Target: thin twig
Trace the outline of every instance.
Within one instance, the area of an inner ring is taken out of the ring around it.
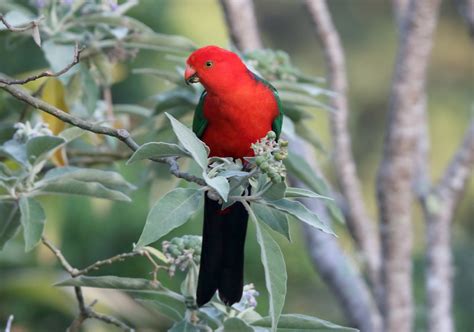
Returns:
[[[119,262],[132,257],[141,256],[145,253],[142,251],[132,251],[134,252],[129,252],[116,255],[110,258],[102,260],[100,260],[90,265],[85,268],[80,270],[76,270],[75,274],[71,274],[73,278],[74,277],[75,277],[86,274],[93,270],[96,270],[105,265],[110,265],[116,262]]]
[[[117,138],[127,145],[131,150],[135,151],[140,147],[132,138],[127,130],[108,127],[96,124],[90,122],[74,116],[59,109],[54,106],[49,104],[38,98],[34,97],[21,87],[10,85],[0,83],[0,87],[17,99],[22,101],[59,119],[76,127],[92,132]],[[181,172],[176,158],[172,157],[166,158],[151,158],[149,159],[155,162],[164,163],[168,164],[170,173],[179,178],[202,185],[206,184],[203,179],[185,172]],[[0,79],[7,76],[0,73]]]
[[[79,48],[78,44],[76,44],[74,50],[73,60],[64,68],[57,72],[52,72],[48,70],[40,73],[36,75],[30,76],[24,79],[11,79],[11,80],[0,77],[0,83],[8,85],[22,85],[35,80],[45,77],[58,77],[64,74],[77,64],[79,63],[80,59],[80,55],[84,48]]]
[[[4,14],[0,14],[0,22],[2,22],[7,29],[12,32],[25,32],[25,31],[33,29],[38,26],[38,22],[44,18],[40,17],[37,19],[27,23],[23,26],[15,27],[8,23],[8,22],[3,15]]]
[[[79,308],[79,314],[73,321],[68,329],[69,332],[74,332],[79,331],[81,326],[85,320],[92,318],[102,321],[108,324],[114,325],[126,331],[134,331],[134,329],[114,317],[98,313],[93,310],[92,307],[98,301],[94,300],[89,306],[85,304],[84,298],[81,287],[75,285],[74,289]],[[45,237],[41,237],[42,242],[58,259],[62,266],[73,278],[97,269],[104,265],[112,264],[114,262],[121,261],[126,258],[143,255],[143,251],[136,251],[117,255],[107,259],[98,261],[81,270],[79,270],[71,266],[60,250]]]

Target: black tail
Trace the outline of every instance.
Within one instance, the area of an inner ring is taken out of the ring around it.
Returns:
[[[243,288],[244,248],[248,219],[248,214],[244,206],[240,203],[236,203],[222,212],[220,203],[210,199],[206,195],[205,199],[202,249],[197,291],[197,303],[199,307],[210,301],[217,289],[218,290],[220,299],[227,305],[231,305],[241,300]]]

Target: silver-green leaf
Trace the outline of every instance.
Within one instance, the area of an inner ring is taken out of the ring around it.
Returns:
[[[0,216],[2,216],[0,219],[0,250],[2,250],[7,241],[11,239],[17,232],[17,231],[20,226],[20,214],[18,206],[15,202],[4,201],[0,201]]]
[[[202,191],[196,189],[186,188],[177,188],[167,194],[157,201],[150,211],[147,218],[146,223],[137,245],[138,248],[145,246],[158,240],[172,230],[180,226],[189,220],[189,219],[196,211],[199,208],[202,195]]]
[[[282,200],[271,201],[267,201],[266,204],[274,208],[287,213],[291,215],[313,227],[331,235],[335,235],[328,225],[327,225],[320,220],[318,216],[309,210],[302,204],[299,202],[286,199],[280,199]]]
[[[266,287],[269,294],[269,300],[271,323],[271,332],[277,332],[277,325],[284,305],[287,288],[287,273],[283,255],[280,248],[268,231],[268,226],[264,223],[259,221],[256,217],[252,209],[250,208],[249,213],[250,219],[254,222],[256,229],[257,242],[259,243],[261,254],[261,260],[264,267]]]
[[[26,144],[26,149],[28,161],[32,164],[45,154],[53,150],[58,147],[66,141],[63,138],[54,136],[38,136],[36,137],[30,138]]]
[[[149,142],[139,147],[133,154],[127,162],[127,164],[140,160],[152,158],[161,158],[175,156],[182,156],[186,157],[190,155],[177,144],[158,142]]]
[[[288,219],[286,214],[279,211],[264,204],[256,203],[252,203],[251,206],[257,218],[267,224],[270,228],[286,237],[290,242],[291,240],[289,230]]]
[[[180,122],[171,115],[169,113],[165,113],[171,123],[174,132],[180,142],[184,147],[192,156],[193,158],[201,168],[204,172],[207,168],[208,162],[208,154],[204,143],[195,135],[193,131]]]
[[[327,321],[318,318],[300,314],[285,314],[280,316],[280,320],[278,326],[278,331],[293,332],[300,332],[304,331],[319,332],[357,332],[358,330],[353,328],[343,327]],[[257,321],[251,323],[254,326],[265,328],[270,328],[272,323],[271,317],[265,317]]]
[[[43,209],[40,203],[33,199],[33,198],[22,196],[19,201],[19,205],[21,214],[21,223],[23,227],[24,232],[25,250],[29,251],[35,247],[40,240],[43,233],[46,217]]]

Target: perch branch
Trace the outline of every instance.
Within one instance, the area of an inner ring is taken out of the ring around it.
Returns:
[[[79,48],[78,44],[76,44],[74,50],[73,60],[65,67],[59,71],[54,73],[48,70],[40,73],[36,75],[31,76],[24,79],[13,79],[9,80],[2,77],[0,77],[0,84],[13,85],[22,85],[40,78],[47,77],[57,77],[62,75],[69,71],[74,66],[79,63],[80,59],[80,55],[84,48]]]
[[[49,104],[38,98],[34,97],[21,87],[10,85],[0,83],[0,87],[17,99],[22,101],[63,121],[72,125],[93,133],[105,135],[117,138],[128,146],[131,150],[135,151],[140,147],[132,138],[127,130],[123,129],[117,129],[96,124],[74,116],[59,109]],[[185,172],[181,172],[176,158],[170,157],[166,158],[149,158],[153,161],[168,164],[170,173],[179,178],[202,185],[205,185],[205,181],[201,178],[197,177]],[[0,78],[7,77],[0,73]]]
[[[369,279],[375,290],[380,289],[379,272],[381,263],[380,258],[380,246],[374,222],[368,215],[363,199],[361,185],[357,175],[356,166],[352,154],[351,139],[348,128],[348,123],[347,76],[344,51],[337,31],[332,20],[331,15],[324,0],[306,0],[306,6],[313,22],[315,31],[321,42],[326,61],[328,82],[330,89],[336,93],[331,96],[331,106],[337,111],[330,113],[330,121],[334,150],[334,165],[340,185],[342,194],[346,201],[347,224],[356,244],[360,250],[368,271]]]
[[[79,308],[79,314],[73,321],[68,329],[69,332],[74,332],[79,331],[81,326],[84,321],[90,318],[99,320],[118,327],[125,331],[134,331],[134,329],[114,317],[95,312],[92,308],[97,301],[93,301],[92,305],[86,305],[84,299],[81,287],[75,286],[74,289]],[[102,266],[108,264],[125,259],[126,258],[144,254],[140,251],[133,252],[117,255],[106,260],[98,261],[83,269],[79,270],[71,266],[60,250],[45,237],[41,238],[43,244],[55,255],[62,266],[73,278],[85,274]]]
[[[400,43],[392,85],[383,156],[378,172],[377,185],[377,196],[379,204],[383,261],[382,266],[382,279],[384,287],[383,302],[384,330],[388,332],[407,332],[412,330],[413,311],[412,284],[412,266],[411,259],[412,243],[411,206],[413,198],[412,185],[416,169],[417,141],[419,137],[419,126],[423,118],[422,107],[417,107],[424,97],[426,75],[439,6],[440,0],[417,1],[411,0],[400,35]]]

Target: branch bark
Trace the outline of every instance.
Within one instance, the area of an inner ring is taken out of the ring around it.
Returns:
[[[132,332],[136,330],[114,317],[98,313],[91,308],[98,302],[94,301],[90,305],[86,305],[81,287],[75,286],[74,289],[79,309],[79,314],[73,321],[67,331],[72,332],[79,332],[84,321],[91,318],[99,320],[111,325],[115,325],[125,331]],[[85,269],[79,270],[71,266],[60,250],[45,237],[41,238],[43,244],[54,254],[60,263],[64,270],[68,272],[73,278],[98,268],[106,264],[110,264],[125,258],[144,254],[140,251],[114,256],[108,260],[98,261]]]
[[[377,188],[381,228],[382,252],[383,261],[382,268],[382,278],[384,285],[383,303],[384,319],[384,330],[390,332],[407,332],[412,330],[413,309],[412,290],[412,268],[411,257],[412,245],[411,206],[413,198],[412,185],[416,169],[415,159],[419,134],[419,126],[423,119],[423,108],[419,106],[424,96],[427,66],[431,50],[433,35],[435,30],[440,0],[415,1],[411,0],[400,35],[400,43],[392,85],[383,157],[378,173]]]
[[[453,294],[452,289],[453,263],[451,245],[451,224],[456,207],[466,187],[474,165],[474,118],[466,132],[463,142],[458,149],[440,181],[427,196],[422,199],[422,205],[426,223],[426,235],[427,239],[426,258],[427,267],[426,274],[426,284],[428,320],[428,330],[451,332],[455,330],[452,315],[452,302]]]
[[[376,290],[380,289],[379,272],[381,263],[380,258],[380,246],[377,235],[374,221],[369,217],[364,203],[361,187],[352,153],[351,140],[348,128],[347,76],[344,51],[337,31],[333,23],[325,0],[306,0],[306,6],[313,22],[316,34],[319,38],[323,47],[327,69],[327,75],[330,89],[336,93],[331,96],[331,106],[337,111],[330,113],[330,121],[333,144],[334,165],[341,189],[342,194],[346,200],[347,210],[347,224],[356,244],[360,250],[369,275],[369,279]]]
[[[118,129],[95,124],[74,116],[59,109],[31,95],[25,90],[23,88],[12,85],[5,84],[0,82],[0,88],[4,90],[17,99],[26,103],[59,119],[76,127],[95,133],[110,136],[118,139],[127,145],[132,151],[135,151],[140,147],[132,138],[127,130],[123,129]],[[178,164],[175,158],[170,157],[168,158],[149,158],[153,161],[168,164],[170,173],[179,178],[202,185],[206,185],[205,181],[201,178],[197,177],[185,172],[181,172]],[[1,73],[0,74],[0,79],[9,80],[9,78]]]
[[[381,331],[382,320],[370,290],[363,278],[347,258],[335,238],[308,226],[303,226],[304,233],[311,260],[323,279],[335,295],[345,314],[350,323],[361,331],[368,332],[372,332]],[[302,141],[292,143],[294,147],[293,152],[305,158],[306,160],[316,171],[318,168],[314,161],[316,161],[310,147]],[[305,200],[303,202],[308,208],[319,216],[324,220],[330,220],[327,210],[323,204],[317,200]],[[305,185],[295,179],[290,179],[293,186],[303,187]]]
[[[223,9],[229,32],[232,41],[239,50],[246,51],[257,49],[262,47],[255,15],[254,5],[252,0],[219,0]]]

